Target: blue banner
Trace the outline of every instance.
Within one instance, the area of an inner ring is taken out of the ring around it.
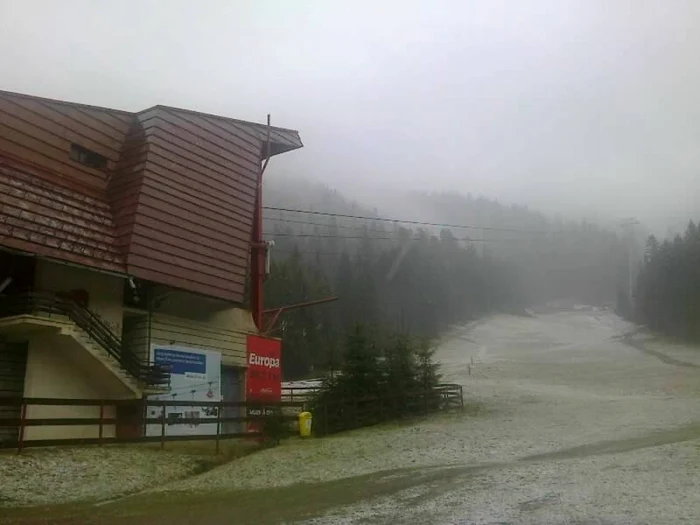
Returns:
[[[178,374],[182,375],[189,373],[206,374],[206,355],[204,354],[180,351],[166,348],[154,348],[154,362],[158,365],[166,365],[170,367],[171,374]]]

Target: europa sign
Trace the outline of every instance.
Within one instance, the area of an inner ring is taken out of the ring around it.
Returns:
[[[247,401],[262,401],[279,402],[281,398],[281,340],[252,335],[247,336]]]
[[[247,339],[247,355],[246,398],[248,402],[266,402],[275,403],[281,401],[281,340],[272,339],[259,336],[249,335]],[[253,417],[264,415],[270,415],[271,407],[254,407],[248,406],[247,415]],[[260,430],[260,422],[255,420],[248,422],[247,428],[249,432]]]

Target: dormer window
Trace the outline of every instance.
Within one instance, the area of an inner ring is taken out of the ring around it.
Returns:
[[[91,150],[76,144],[72,144],[71,147],[70,158],[75,161],[95,169],[105,169],[107,166],[107,158]]]

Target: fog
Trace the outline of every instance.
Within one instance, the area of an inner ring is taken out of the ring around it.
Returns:
[[[700,135],[700,60],[700,3],[680,0],[648,1],[416,1],[210,1],[203,3],[176,1],[4,1],[0,3],[0,89],[137,111],[161,103],[261,122],[271,112],[274,124],[299,129],[307,147],[274,160],[270,177],[305,175],[361,197],[383,188],[454,190],[527,205],[547,212],[612,220],[633,215],[658,232],[684,224],[700,206],[700,150],[695,143]]]

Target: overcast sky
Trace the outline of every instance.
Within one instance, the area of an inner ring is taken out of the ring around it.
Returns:
[[[133,110],[161,103],[262,122],[269,111],[276,125],[299,129],[306,148],[273,160],[276,173],[298,173],[326,181],[332,186],[360,191],[385,183],[426,190],[452,189],[572,214],[590,213],[609,218],[635,216],[659,229],[700,215],[700,1],[662,0],[485,0],[481,1],[341,0],[76,1],[0,0],[0,89]]]

